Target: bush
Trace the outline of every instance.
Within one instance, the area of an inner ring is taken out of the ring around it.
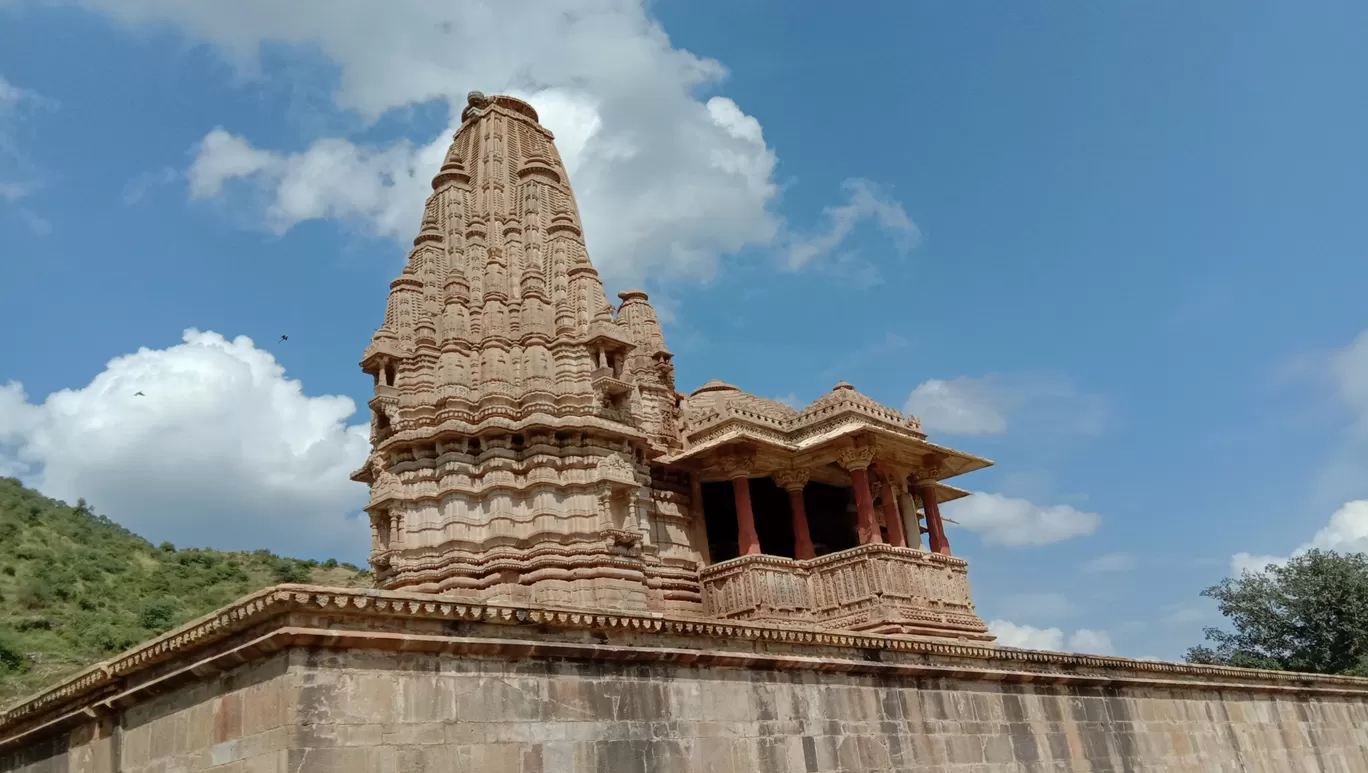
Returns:
[[[108,623],[98,623],[89,627],[85,632],[84,638],[88,645],[92,646],[98,653],[105,654],[118,652],[128,649],[138,642],[140,637],[128,631],[116,627]]]
[[[162,598],[145,603],[140,612],[138,618],[139,625],[143,628],[153,632],[160,633],[173,627],[176,609],[173,600]]]
[[[287,558],[279,558],[273,563],[272,572],[277,582],[284,583],[308,583],[312,577],[307,565]]]
[[[49,587],[39,581],[29,580],[20,586],[17,598],[19,604],[28,609],[36,609],[44,607],[52,603],[54,595]]]
[[[12,636],[0,631],[0,674],[11,673],[19,673],[28,669],[29,659],[20,649],[17,640]]]

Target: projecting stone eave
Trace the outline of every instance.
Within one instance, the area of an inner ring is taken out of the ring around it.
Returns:
[[[380,369],[382,360],[399,360],[407,356],[397,340],[385,338],[378,338],[368,345],[364,351],[362,359],[358,363],[363,372],[374,374]]]
[[[394,447],[416,442],[435,440],[444,435],[457,436],[476,436],[493,433],[520,433],[536,429],[559,430],[594,430],[645,442],[649,436],[641,430],[628,424],[595,416],[574,415],[566,416],[554,416],[542,413],[537,413],[512,421],[504,417],[492,417],[473,424],[457,420],[449,420],[440,424],[395,432],[373,448],[377,451],[384,451]]]
[[[970,496],[971,492],[960,488],[943,483],[938,482],[935,487],[937,498],[937,502],[941,504]]]
[[[1199,687],[1206,690],[1368,698],[1368,678],[1267,671],[1017,649],[934,639],[826,630],[802,625],[720,621],[661,612],[622,612],[497,603],[464,603],[423,593],[285,585],[259,591],[81,672],[0,711],[0,753],[189,682],[199,681],[292,647],[441,653],[453,656],[548,657],[575,660],[651,661],[778,670],[832,671],[930,678],[954,677],[999,682],[1166,689]],[[432,628],[439,621],[464,621],[462,628]],[[528,626],[537,626],[537,638],[527,636]],[[585,632],[597,632],[594,642],[585,638]]]
[[[783,457],[782,462],[774,459],[767,465],[762,461],[760,466],[812,466],[829,462],[827,458],[858,440],[875,444],[880,458],[903,471],[923,479],[943,480],[993,466],[993,461],[927,441],[923,435],[900,425],[891,425],[860,413],[849,413],[823,419],[828,426],[811,435],[812,427],[798,427],[786,433],[772,421],[763,422],[735,415],[719,415],[717,419],[697,427],[684,435],[685,448],[660,459],[662,463],[699,468],[707,466],[706,459],[729,446],[744,444],[754,446],[762,457]],[[961,491],[948,486],[947,493]],[[968,494],[960,493],[952,498],[959,498]],[[700,436],[707,439],[695,441]]]

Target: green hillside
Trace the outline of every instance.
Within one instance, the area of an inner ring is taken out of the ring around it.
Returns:
[[[213,550],[177,549],[169,543],[155,546],[103,516],[92,513],[82,500],[75,507],[45,497],[10,478],[0,478],[0,707],[58,679],[258,589],[286,582],[352,587],[370,586],[370,575],[353,565],[282,558],[264,550],[251,553],[226,553]]]

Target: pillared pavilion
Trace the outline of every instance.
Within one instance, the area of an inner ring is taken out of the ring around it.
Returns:
[[[353,478],[369,484],[373,566],[378,587],[486,602],[506,601],[594,609],[671,612],[725,619],[797,623],[829,629],[991,640],[972,603],[965,561],[953,556],[937,505],[968,493],[943,481],[992,463],[928,441],[917,419],[880,404],[844,382],[800,411],[714,379],[687,394],[676,390],[673,360],[647,293],[629,289],[612,305],[588,254],[574,194],[553,139],[530,105],[516,98],[473,93],[432,187],[407,264],[391,285],[384,321],[365,350],[360,367],[373,378],[371,456]]]

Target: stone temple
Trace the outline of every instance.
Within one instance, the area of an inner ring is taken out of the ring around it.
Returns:
[[[312,773],[457,773],[934,771],[938,773],[1209,771],[1368,773],[1368,680],[1023,650],[997,646],[973,606],[965,561],[952,555],[938,505],[968,493],[946,482],[991,462],[929,441],[917,422],[843,384],[799,410],[714,379],[688,393],[676,390],[672,355],[646,293],[631,289],[610,303],[586,248],[576,202],[552,136],[526,101],[475,92],[433,183],[407,263],[390,288],[384,319],[360,363],[373,380],[371,455],[353,477],[368,485],[375,590],[286,585],[258,592],[85,671],[0,712],[0,773]]]
[[[514,602],[776,622],[802,622],[829,629],[989,640],[971,604],[965,561],[951,557],[937,503],[966,494],[940,481],[989,465],[985,460],[931,443],[915,421],[842,384],[800,411],[714,380],[687,394],[676,391],[673,361],[646,293],[630,289],[611,304],[587,252],[573,192],[551,136],[529,104],[511,97],[473,95],[434,183],[408,263],[391,287],[384,321],[365,352],[361,367],[374,378],[372,457],[353,478],[368,483],[377,587],[486,602]]]

